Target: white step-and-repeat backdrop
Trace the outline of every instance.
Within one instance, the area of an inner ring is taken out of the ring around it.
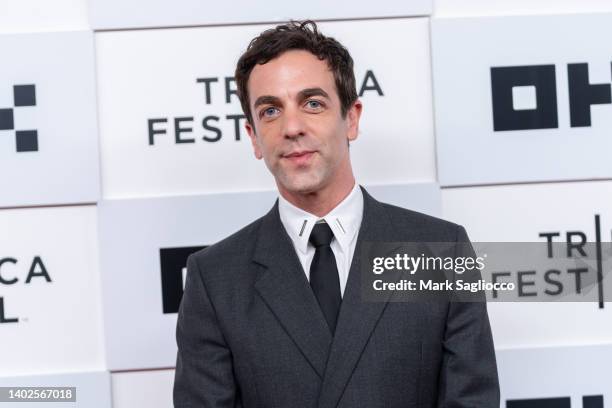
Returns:
[[[533,1],[440,0],[331,2],[317,0],[302,4],[274,0],[258,8],[249,2],[74,0],[27,0],[0,5],[0,313],[0,386],[72,386],[78,388],[78,401],[67,406],[106,408],[170,407],[176,353],[175,328],[189,254],[215,242],[268,211],[276,197],[273,180],[262,162],[254,160],[233,78],[236,60],[253,36],[281,20],[311,18],[319,21],[321,30],[347,45],[356,63],[357,90],[365,108],[359,138],[350,148],[357,179],[381,200],[463,224],[474,242],[612,241],[612,5],[595,0]],[[612,381],[607,373],[612,358],[612,296],[605,292],[599,303],[491,303],[489,309],[499,365],[503,408],[601,408],[612,406]]]

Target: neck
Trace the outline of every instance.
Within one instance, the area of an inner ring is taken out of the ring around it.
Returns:
[[[351,178],[340,184],[331,184],[317,191],[304,193],[298,192],[292,192],[279,188],[279,193],[288,201],[295,206],[311,214],[321,217],[325,216],[349,195],[355,184],[355,179],[351,173]]]

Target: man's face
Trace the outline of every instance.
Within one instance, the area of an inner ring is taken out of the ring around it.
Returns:
[[[246,128],[253,145],[255,156],[263,159],[276,180],[279,190],[291,193],[310,193],[345,183],[347,168],[351,178],[348,142],[357,138],[361,104],[358,100],[350,108],[345,119],[341,114],[341,107],[333,76],[326,62],[303,50],[290,50],[265,64],[255,66],[249,77],[248,87],[253,123],[247,123]]]

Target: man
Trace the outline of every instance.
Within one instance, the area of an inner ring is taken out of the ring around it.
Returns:
[[[350,161],[349,142],[357,138],[362,105],[357,98],[352,60],[347,50],[335,40],[319,33],[314,22],[284,24],[264,32],[252,41],[238,63],[236,73],[239,97],[247,119],[246,127],[257,159],[264,159],[278,186],[280,198],[269,213],[218,244],[189,256],[187,280],[177,323],[178,352],[173,402],[177,408],[216,407],[318,407],[322,408],[343,407],[500,407],[495,358],[485,302],[367,302],[362,299],[359,272],[359,244],[370,241],[407,242],[466,242],[466,231],[458,225],[376,201],[355,183]]]

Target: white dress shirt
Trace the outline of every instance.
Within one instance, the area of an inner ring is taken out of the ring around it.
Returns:
[[[326,215],[321,217],[309,213],[293,205],[281,196],[279,196],[279,207],[280,219],[292,242],[307,278],[309,280],[310,267],[316,250],[313,245],[309,243],[309,238],[316,221],[324,220],[330,227],[335,236],[330,245],[336,260],[340,284],[341,296],[343,296],[346,285],[355,248],[359,229],[361,224],[363,213],[363,194],[359,186],[356,182],[355,185],[347,197]]]

